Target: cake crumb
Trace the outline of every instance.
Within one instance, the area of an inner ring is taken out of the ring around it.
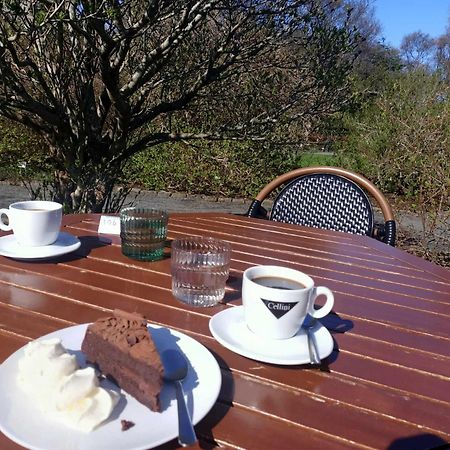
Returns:
[[[126,431],[134,426],[135,424],[134,422],[126,420],[121,420],[121,427],[122,431]]]

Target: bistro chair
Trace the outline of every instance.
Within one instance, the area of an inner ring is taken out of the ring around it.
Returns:
[[[275,221],[371,236],[391,246],[395,246],[396,230],[396,225],[391,207],[383,194],[374,184],[364,177],[351,171],[335,167],[308,167],[291,171],[278,177],[265,186],[251,203],[246,216],[269,219]],[[380,207],[384,218],[384,224],[374,224],[374,211],[369,196],[374,199],[376,204]],[[262,206],[263,201],[274,192],[278,192],[275,198],[270,213]]]

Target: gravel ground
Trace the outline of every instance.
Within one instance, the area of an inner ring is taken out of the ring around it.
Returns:
[[[246,213],[250,203],[249,200],[211,197],[203,196],[193,196],[184,194],[163,192],[145,191],[134,190],[127,199],[126,202],[132,202],[142,207],[150,207],[158,209],[164,209],[170,212],[195,211],[195,212],[216,211],[238,214]],[[30,199],[27,189],[23,186],[4,183],[0,183],[0,207],[8,207],[11,203]]]

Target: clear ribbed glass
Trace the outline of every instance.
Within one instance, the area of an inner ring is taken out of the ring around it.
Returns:
[[[214,306],[224,298],[226,281],[229,275],[231,248],[230,244],[224,241],[212,238],[189,237],[173,241],[171,246],[172,272],[172,291],[175,297],[181,301],[192,306],[205,307]]]
[[[122,253],[131,258],[144,261],[154,261],[162,258],[164,253],[164,247],[167,234],[168,215],[166,211],[144,208],[133,208],[123,208],[120,213],[121,231],[121,243]]]

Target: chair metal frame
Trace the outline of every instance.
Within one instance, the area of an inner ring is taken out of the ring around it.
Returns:
[[[349,170],[336,167],[326,166],[317,166],[315,167],[299,168],[279,176],[266,185],[258,194],[252,202],[247,213],[247,217],[269,218],[265,209],[262,205],[263,201],[276,189],[295,179],[309,175],[320,174],[328,174],[343,178],[353,183],[374,199],[381,209],[385,222],[382,228],[373,227],[373,232],[371,236],[391,246],[395,246],[396,230],[396,224],[391,206],[382,192],[369,180],[361,175]]]

